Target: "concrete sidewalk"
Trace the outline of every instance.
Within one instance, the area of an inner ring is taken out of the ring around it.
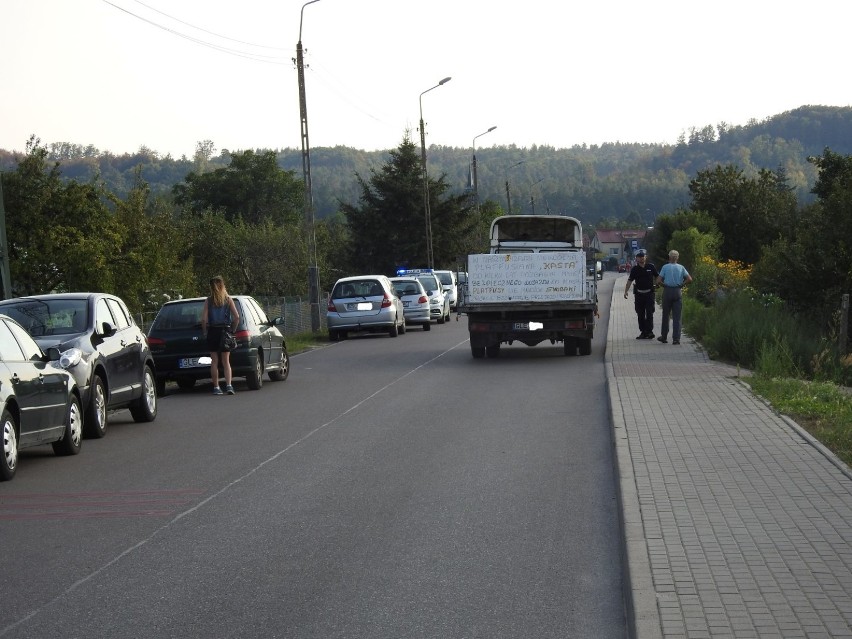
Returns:
[[[619,276],[613,289],[606,353],[606,362],[624,524],[628,624],[637,639],[676,638],[823,638],[852,637],[852,477],[851,470],[788,418],[780,416],[752,395],[735,368],[711,361],[686,333],[680,346],[635,338],[639,332],[632,299],[623,300],[625,276]],[[661,311],[655,312],[655,333],[659,335]]]

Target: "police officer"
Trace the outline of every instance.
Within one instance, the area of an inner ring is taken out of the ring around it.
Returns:
[[[631,283],[634,283],[634,305],[637,315],[640,334],[636,339],[653,339],[655,336],[653,332],[653,315],[655,307],[655,298],[654,293],[655,281],[659,274],[655,266],[647,261],[647,256],[645,250],[641,249],[636,254],[636,264],[631,268],[625,288],[623,299],[627,299]]]

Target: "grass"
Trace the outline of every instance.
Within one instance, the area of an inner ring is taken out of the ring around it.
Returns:
[[[806,380],[786,378],[773,378],[756,375],[747,380],[753,391],[770,403],[775,410],[789,416],[848,465],[852,466],[852,394],[831,382],[811,382]]]
[[[328,342],[328,332],[324,330],[316,333],[310,332],[300,333],[286,336],[287,348],[290,354],[297,354],[317,347]]]

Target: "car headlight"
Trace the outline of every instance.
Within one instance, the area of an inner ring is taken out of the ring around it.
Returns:
[[[71,348],[61,353],[59,361],[59,364],[62,368],[67,369],[72,367],[82,361],[82,351],[77,348]]]

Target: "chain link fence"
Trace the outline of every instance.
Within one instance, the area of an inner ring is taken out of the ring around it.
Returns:
[[[311,306],[309,299],[301,297],[268,297],[258,296],[254,297],[266,313],[268,318],[282,317],[286,320],[283,329],[284,335],[294,335],[304,333],[310,333],[312,329]],[[136,313],[133,317],[146,334],[158,311]],[[323,296],[320,300],[319,317],[321,330],[325,330],[327,325],[325,312],[327,300],[327,296]]]

